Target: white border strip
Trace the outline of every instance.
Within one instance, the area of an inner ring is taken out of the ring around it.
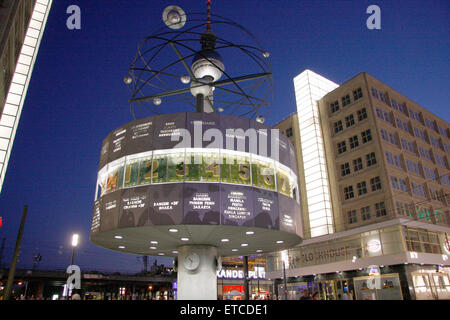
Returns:
[[[6,96],[6,101],[0,119],[0,192],[1,192],[12,148],[19,122],[29,84],[36,59],[45,28],[52,3],[52,0],[37,0],[30,20],[12,80],[8,94]]]

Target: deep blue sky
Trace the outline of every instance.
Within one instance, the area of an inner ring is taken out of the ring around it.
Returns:
[[[127,101],[129,93],[122,80],[136,52],[137,45],[143,38],[163,26],[160,14],[169,3],[179,5],[189,13],[205,11],[205,0],[164,1],[70,0],[55,0],[53,5],[34,70],[12,152],[0,201],[0,211],[4,224],[0,231],[0,238],[7,238],[3,266],[10,263],[23,207],[27,203],[29,207],[19,267],[31,267],[33,254],[39,251],[43,257],[40,268],[65,268],[70,262],[70,235],[74,232],[81,233],[81,244],[74,261],[84,270],[134,271],[141,268],[134,255],[117,253],[96,247],[88,241],[94,195],[99,153],[102,141],[110,131],[132,120]],[[214,0],[213,13],[227,17],[245,26],[270,53],[274,83],[274,104],[266,123],[274,124],[296,110],[292,78],[305,69],[310,69],[340,84],[364,70],[449,122],[449,21],[450,3],[446,1],[358,1]],[[73,4],[80,6],[82,14],[82,30],[72,31],[66,28],[66,8]],[[375,3],[381,7],[381,30],[367,30],[366,25],[366,7]]]

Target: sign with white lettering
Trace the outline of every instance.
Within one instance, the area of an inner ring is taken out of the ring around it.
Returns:
[[[218,278],[233,279],[243,279],[244,277],[244,272],[243,270],[233,269],[221,269],[216,272]],[[265,271],[264,267],[255,267],[255,270],[251,271],[248,271],[248,278],[251,279],[264,279],[265,277]]]
[[[220,225],[220,205],[219,186],[216,184],[186,184],[184,190],[184,211],[183,224],[205,224]]]
[[[253,214],[253,203],[252,192],[246,187],[222,184],[221,187],[221,224],[224,225],[247,226],[252,226]]]

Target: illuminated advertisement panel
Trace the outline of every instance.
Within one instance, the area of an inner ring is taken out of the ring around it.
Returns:
[[[162,115],[158,116],[158,120],[153,123],[154,130],[153,137],[153,146],[155,150],[171,149],[175,147],[182,139],[182,131],[179,129],[185,129],[186,125],[186,113],[179,113],[175,114],[170,114]],[[174,137],[175,141],[171,141]]]
[[[280,231],[283,231],[292,233],[296,233],[296,215],[295,210],[300,208],[295,206],[296,201],[292,201],[292,199],[281,194],[278,194],[279,204]]]
[[[279,229],[279,222],[278,197],[277,193],[272,191],[261,189],[257,189],[255,188],[253,192],[253,196],[254,222],[254,226],[257,227],[269,229]]]
[[[129,188],[122,190],[121,197],[121,210],[118,224],[118,228],[123,228],[149,225],[148,212],[149,204],[148,187],[138,187],[136,188]]]
[[[161,184],[148,188],[149,206],[149,220],[152,225],[174,225],[181,224],[183,219],[183,184]]]
[[[186,184],[184,188],[184,211],[183,224],[197,224],[220,225],[220,205],[219,184]]]
[[[253,226],[253,194],[252,190],[244,186],[221,184],[220,188],[221,200],[221,225],[247,226]]]
[[[121,192],[116,192],[104,195],[102,198],[100,210],[100,226],[99,231],[102,232],[115,229],[117,228],[119,217],[120,205],[119,200],[117,196]]]
[[[92,218],[91,229],[91,233],[95,233],[99,232],[100,228],[100,221],[102,206],[102,199],[101,199],[94,201],[94,205]]]
[[[220,118],[219,114],[215,113],[210,114],[200,113],[187,113],[186,128],[189,131],[191,139],[191,143],[186,147],[201,148],[223,148],[223,143],[221,138],[222,132],[220,129]]]
[[[125,149],[127,154],[134,154],[148,151],[153,149],[153,119],[140,119],[132,122],[129,126],[126,135],[127,135]]]

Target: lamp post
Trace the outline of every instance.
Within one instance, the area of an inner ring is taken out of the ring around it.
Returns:
[[[79,235],[77,234],[73,234],[72,237],[72,244],[71,242],[72,248],[72,252],[71,261],[70,265],[72,266],[74,262],[74,260],[75,248],[77,247],[79,240]],[[68,301],[69,297],[69,289],[67,286],[66,291],[67,289],[67,294],[66,298]]]

